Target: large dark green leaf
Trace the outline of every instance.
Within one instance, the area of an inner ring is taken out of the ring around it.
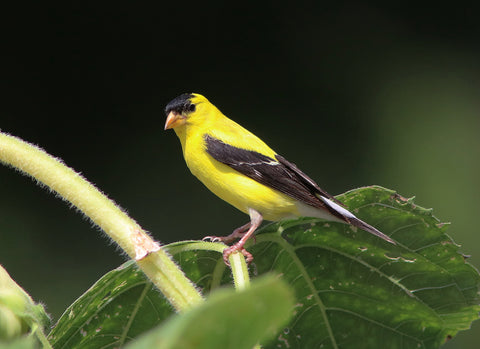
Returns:
[[[469,328],[471,322],[478,319],[479,303],[478,288],[480,279],[477,271],[465,261],[464,256],[458,253],[458,247],[445,233],[446,226],[433,217],[431,211],[420,207],[391,191],[378,187],[370,187],[348,192],[339,198],[362,219],[373,225],[396,240],[399,245],[393,245],[365,232],[346,225],[309,219],[304,219],[268,226],[257,239],[257,244],[251,248],[259,273],[274,270],[278,272],[295,287],[297,298],[296,316],[289,327],[288,332],[271,348],[311,348],[316,347],[331,348],[437,348],[460,330]]]
[[[67,309],[49,336],[50,341],[55,349],[66,348],[112,348],[119,347],[128,341],[156,325],[171,313],[170,306],[165,301],[160,294],[137,268],[133,262],[127,262],[122,266],[106,274]]]
[[[346,225],[305,218],[268,225],[258,235],[256,244],[251,243],[248,248],[256,258],[251,266],[252,276],[274,271],[294,287],[297,299],[294,318],[288,326],[269,347],[277,348],[437,348],[460,330],[468,329],[471,322],[478,318],[479,304],[478,288],[480,279],[477,271],[467,263],[452,240],[445,234],[446,226],[433,217],[431,210],[424,209],[388,190],[378,187],[369,187],[352,191],[338,197],[360,218],[375,226],[396,240],[399,244],[393,245],[365,232]],[[51,334],[55,348],[81,348],[118,347],[161,322],[171,314],[171,309],[162,297],[131,263],[107,274],[68,309]],[[206,293],[222,284],[232,282],[219,253],[208,251],[181,251],[194,243],[184,242],[171,246],[170,250],[188,276]]]
[[[134,263],[130,261],[106,274],[68,308],[50,334],[49,338],[55,349],[66,348],[117,348],[148,330],[156,326],[173,313],[171,306],[138,269]],[[178,255],[181,266],[187,273],[191,280],[207,292],[213,286],[229,282],[229,275],[218,253],[211,251],[187,251]],[[180,246],[189,243],[185,242],[171,245],[173,251]]]

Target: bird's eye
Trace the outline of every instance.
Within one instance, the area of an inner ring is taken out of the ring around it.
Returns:
[[[187,111],[190,112],[191,112],[195,111],[196,107],[195,104],[189,104],[187,107]]]

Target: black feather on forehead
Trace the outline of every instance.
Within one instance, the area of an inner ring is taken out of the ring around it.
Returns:
[[[177,97],[168,103],[165,109],[166,116],[167,115],[172,111],[173,111],[181,114],[185,112],[191,112],[195,110],[195,105],[191,103],[191,99],[195,96],[194,95],[190,93],[186,93]]]

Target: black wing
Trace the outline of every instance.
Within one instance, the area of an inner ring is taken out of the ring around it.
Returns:
[[[232,168],[246,176],[260,183],[275,189],[289,196],[306,204],[326,211],[348,223],[382,238],[387,241],[395,244],[395,241],[372,226],[355,217],[353,214],[333,203],[333,201],[341,205],[344,205],[322,189],[310,178],[305,174],[294,164],[289,162],[280,155],[276,155],[274,159],[257,152],[238,148],[227,144],[207,134],[205,138],[207,152],[216,160]],[[322,201],[321,197],[327,198]]]
[[[298,168],[295,164],[290,162],[283,157],[277,154],[276,159],[283,165],[291,171],[295,173],[299,179],[299,180],[303,182],[305,186],[310,187],[314,189],[315,193],[319,194],[332,200],[343,206],[345,206],[341,202],[331,195],[319,187],[314,181]]]
[[[246,176],[260,183],[275,189],[293,198],[313,207],[322,208],[327,210],[338,216],[337,212],[323,202],[317,195],[321,195],[341,204],[338,200],[323,190],[294,164],[289,162],[280,155],[276,155],[276,160],[255,151],[247,150],[229,145],[207,134],[205,138],[207,152],[216,160],[232,168]]]

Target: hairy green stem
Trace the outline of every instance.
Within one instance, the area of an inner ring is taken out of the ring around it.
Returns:
[[[248,270],[248,268],[245,257],[239,252],[235,252],[230,255],[229,260],[231,267],[234,280],[235,288],[239,291],[245,290],[245,289],[250,287],[250,280]]]
[[[241,253],[237,252],[230,255],[229,260],[235,287],[239,291],[244,290],[250,286],[250,281],[247,263],[245,257]],[[173,243],[165,247],[169,252],[174,255],[183,251],[200,250],[216,251],[222,254],[224,249],[226,248],[225,244],[216,242],[215,243],[203,241],[184,241],[182,242]],[[222,263],[223,265],[223,258]]]
[[[35,335],[40,342],[42,346],[42,349],[53,349],[52,345],[50,343],[44,333],[42,329],[36,329],[35,334]]]
[[[229,260],[231,267],[232,273],[234,280],[235,287],[237,291],[241,291],[246,289],[250,287],[250,280],[248,270],[248,266],[245,257],[239,252],[235,252],[230,255]],[[257,344],[251,349],[261,349],[261,344]]]
[[[57,193],[65,200],[74,205],[97,225],[123,249],[131,258],[136,260],[140,267],[145,273],[167,298],[178,312],[186,309],[202,300],[202,296],[171,259],[149,235],[131,218],[95,187],[76,172],[55,158],[39,148],[20,139],[0,132],[0,161],[17,169],[23,173],[27,174]]]

